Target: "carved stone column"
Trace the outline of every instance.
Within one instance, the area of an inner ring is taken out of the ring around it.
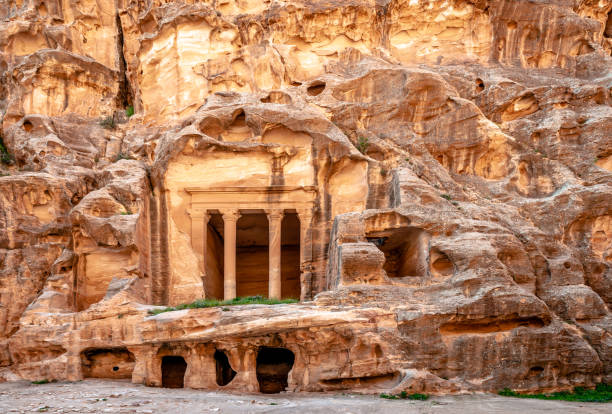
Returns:
[[[205,294],[207,294],[206,289],[206,280],[207,271],[206,273],[207,237],[207,228],[209,219],[209,215],[205,209],[190,209],[188,212],[191,218],[191,241],[192,247],[197,254],[203,254],[203,263],[202,282]]]
[[[301,209],[297,211],[300,222],[300,293],[300,300],[310,300],[312,295],[312,221],[313,215],[311,210],[305,209]]]
[[[224,222],[224,300],[230,300],[236,298],[236,224],[240,216],[239,210],[233,209],[231,210],[221,210]]]
[[[283,210],[266,210],[269,224],[269,298],[278,299],[282,298],[281,297],[281,230],[283,214]]]
[[[204,261],[206,257],[207,228],[209,217],[207,210],[201,209],[192,209],[187,211],[191,218],[191,243],[195,252],[199,254],[204,254]]]

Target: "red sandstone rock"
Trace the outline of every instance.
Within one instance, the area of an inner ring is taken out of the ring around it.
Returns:
[[[471,0],[433,1],[409,0],[299,1],[262,0],[112,2],[0,1],[0,110],[5,154],[0,183],[0,380],[126,378],[146,385],[259,392],[332,391],[449,393],[502,390],[549,391],[612,381],[612,79],[612,3],[591,0],[503,1]],[[256,305],[183,310],[152,315],[148,311],[201,299],[275,294],[268,281],[280,273],[280,296],[302,299],[298,305]],[[280,232],[267,227],[283,213]]]

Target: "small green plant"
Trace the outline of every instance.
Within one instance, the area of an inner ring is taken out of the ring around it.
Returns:
[[[386,177],[388,173],[388,172],[385,168],[381,168],[380,172],[381,176]]]
[[[409,394],[405,391],[403,391],[398,394],[388,394],[384,393],[380,394],[380,398],[393,400],[404,399],[415,400],[419,400],[423,401],[428,399],[430,395],[417,393]]]
[[[111,130],[115,129],[116,124],[113,116],[108,116],[100,120],[99,124],[102,128],[106,129]]]
[[[453,198],[448,194],[441,194],[440,196],[445,199],[449,201]]]
[[[45,406],[38,408],[37,412],[46,412],[48,411],[50,407],[48,406]]]
[[[130,106],[127,107],[125,111],[127,117],[129,118],[134,115],[134,107],[130,105]]]
[[[124,315],[125,314],[118,314],[117,318],[120,319],[122,319]]]
[[[130,155],[122,153],[119,153],[115,161],[116,162],[122,160],[131,160],[133,159]]]
[[[214,299],[203,299],[197,300],[191,303],[183,304],[173,307],[169,307],[162,309],[149,310],[149,315],[156,315],[161,313],[187,309],[206,308],[224,306],[232,306],[254,304],[275,305],[297,303],[298,299],[271,299],[258,295],[259,296],[243,297],[245,298],[239,297],[229,300],[221,301]]]
[[[223,306],[222,311],[227,312],[225,311],[230,311],[230,308],[228,307],[224,307]]]
[[[360,136],[358,139],[357,144],[357,149],[363,154],[365,154],[366,153],[369,146],[369,141],[367,137]]]
[[[126,210],[121,212],[121,215],[131,215],[134,213],[129,209]]]
[[[31,383],[35,385],[39,385],[46,384],[50,383],[51,381],[47,379],[43,379],[43,380],[32,381]]]
[[[612,401],[612,385],[601,383],[596,386],[595,389],[586,389],[582,387],[576,387],[572,392],[566,391],[547,394],[521,394],[508,388],[506,388],[498,392],[499,395],[510,397],[534,399],[571,401],[580,402],[591,402],[604,403]]]
[[[13,157],[8,151],[4,144],[2,137],[0,135],[0,161],[1,163],[6,165],[10,165],[14,163],[14,159]]]

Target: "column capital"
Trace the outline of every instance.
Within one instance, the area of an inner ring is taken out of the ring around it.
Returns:
[[[279,220],[283,218],[284,214],[284,210],[282,209],[266,209],[264,210],[269,220]]]
[[[241,215],[238,209],[224,209],[219,211],[222,215],[224,221],[237,221],[241,216]]]
[[[308,223],[312,221],[313,215],[314,215],[312,210],[310,209],[297,209],[297,211],[298,217],[301,223]]]
[[[208,218],[208,211],[207,209],[199,208],[190,208],[192,209],[187,209],[187,214],[192,218]]]

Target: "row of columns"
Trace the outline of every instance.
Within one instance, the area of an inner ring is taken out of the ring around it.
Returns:
[[[241,215],[238,209],[226,209],[220,210],[224,223],[224,300],[230,300],[236,298],[236,224]],[[280,299],[282,290],[281,279],[281,229],[284,212],[280,209],[266,209],[269,226],[269,279],[268,298]],[[300,222],[300,272],[302,276],[309,271],[310,263],[312,259],[311,242],[311,235],[312,213],[307,210],[299,210],[298,215]],[[202,252],[204,257],[204,268],[206,267],[207,247],[207,229],[210,216],[207,210],[193,209],[190,213],[192,221],[192,247],[198,252]]]

